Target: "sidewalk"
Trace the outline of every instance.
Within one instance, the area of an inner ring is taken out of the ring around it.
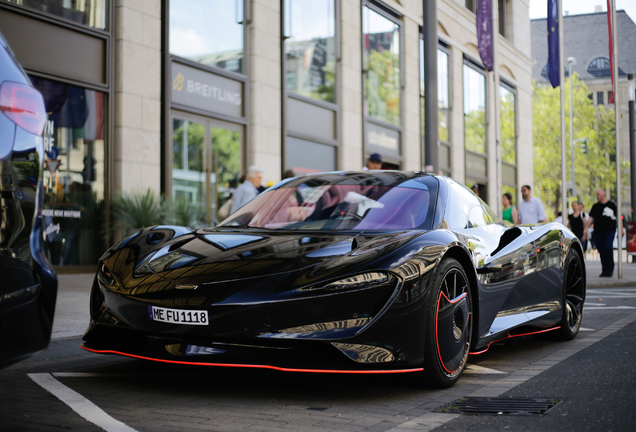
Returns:
[[[632,263],[630,258],[623,252],[623,263],[622,261],[623,274],[621,279],[618,278],[618,269],[617,254],[615,251],[615,263],[614,276],[610,278],[601,278],[598,276],[602,273],[601,263],[597,253],[593,256],[589,250],[586,255],[586,264],[587,288],[631,287],[636,287],[636,263]]]

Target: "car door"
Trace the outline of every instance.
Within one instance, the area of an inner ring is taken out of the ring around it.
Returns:
[[[511,226],[497,220],[491,209],[476,196],[462,185],[452,182],[448,211],[453,213],[448,218],[449,226],[456,226],[455,231],[464,236],[468,246],[472,251],[478,279],[480,284],[479,301],[480,306],[479,323],[480,338],[492,334],[498,333],[527,321],[525,311],[526,297],[530,281],[527,276],[533,272],[536,255],[534,251],[534,240],[529,228]],[[465,222],[460,215],[465,214]]]

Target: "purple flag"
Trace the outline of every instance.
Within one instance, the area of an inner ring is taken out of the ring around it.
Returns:
[[[478,0],[476,15],[476,26],[478,42],[478,50],[482,61],[486,69],[489,71],[493,71],[493,37],[492,14],[492,5],[491,0]]]

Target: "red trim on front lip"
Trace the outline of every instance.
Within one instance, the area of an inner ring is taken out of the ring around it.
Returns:
[[[422,368],[402,369],[394,370],[333,370],[285,368],[268,365],[240,364],[211,363],[203,362],[190,362],[173,360],[159,359],[131,354],[112,350],[97,350],[85,347],[80,345],[80,348],[90,352],[102,354],[115,354],[139,359],[155,361],[164,363],[177,364],[183,364],[205,366],[230,367],[244,368],[267,369],[288,372],[323,373],[346,374],[387,374],[402,373],[419,372],[425,370]]]
[[[543,333],[559,329],[562,326],[558,326],[553,328],[541,330],[539,331],[521,334],[515,335],[509,335],[505,337],[495,341],[490,342],[487,347],[483,350],[478,352],[471,352],[468,354],[472,355],[476,355],[481,354],[489,350],[491,344],[494,343],[510,338],[538,334]]]

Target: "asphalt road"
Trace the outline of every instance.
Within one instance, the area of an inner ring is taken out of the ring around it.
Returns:
[[[162,364],[113,356],[104,356],[81,351],[79,337],[63,337],[53,340],[49,349],[27,360],[0,371],[0,431],[115,431],[119,432],[172,431],[370,431],[374,432],[440,430],[452,431],[493,430],[550,431],[554,430],[633,431],[636,420],[635,397],[636,372],[633,361],[636,350],[636,288],[588,289],[582,330],[573,342],[558,342],[546,337],[528,336],[510,339],[493,345],[485,354],[471,357],[468,370],[452,389],[434,390],[418,387],[410,375],[366,376],[319,375]],[[460,398],[477,396],[500,397],[542,397],[558,399],[562,402],[542,416],[469,416],[435,412],[440,408]]]

